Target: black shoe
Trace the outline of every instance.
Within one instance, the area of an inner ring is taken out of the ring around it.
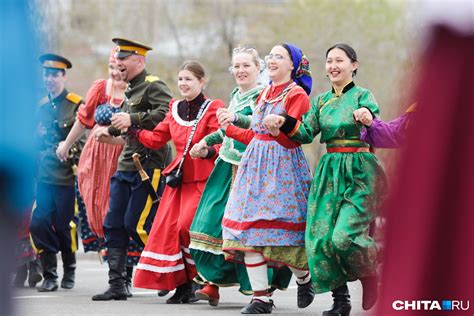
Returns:
[[[28,264],[28,285],[31,289],[32,288],[36,287],[36,284],[40,282],[42,280],[41,271],[41,265],[38,260],[34,260]]]
[[[66,289],[71,289],[73,288],[75,284],[74,279],[70,280],[72,279],[67,278],[63,278],[61,281],[61,288]]]
[[[117,248],[108,248],[109,282],[109,288],[103,293],[95,295],[92,298],[93,301],[126,300],[127,300],[126,279],[126,270],[125,265],[127,253],[127,249]]]
[[[157,293],[157,294],[159,297],[163,297],[167,295],[167,293],[168,295],[170,291],[168,290],[159,290]]]
[[[71,289],[75,286],[75,281],[76,257],[74,252],[70,253],[65,253],[61,252],[61,257],[62,257],[64,273],[61,282],[61,288],[67,289]]]
[[[177,287],[173,296],[168,299],[167,298],[166,304],[185,304],[194,302],[198,300],[195,296],[195,295],[191,293],[191,286],[190,282],[181,285]]]
[[[51,279],[47,279],[45,278],[43,282],[39,288],[37,288],[37,291],[40,292],[50,292],[55,291],[58,289],[58,285],[57,280]]]
[[[43,267],[43,277],[44,279],[42,284],[37,290],[40,292],[47,292],[56,291],[58,287],[57,278],[58,276],[56,271],[57,267],[57,260],[56,253],[43,253],[40,255],[41,263]]]
[[[127,282],[126,283],[126,288],[125,286],[127,295],[128,298],[134,297],[133,296],[131,283]]]
[[[26,280],[28,272],[26,263],[23,265],[18,267],[17,269],[13,283],[13,286],[19,288],[23,288]]]
[[[315,294],[312,284],[311,280],[304,284],[301,285],[297,283],[298,287],[297,292],[297,306],[300,308],[304,308],[308,306],[313,302]]]
[[[241,310],[241,314],[271,314],[274,305],[272,300],[271,299],[268,303],[260,300],[256,298],[253,298],[250,303]]]
[[[198,301],[199,299],[196,297],[195,292],[198,290],[202,289],[203,286],[193,281],[191,283],[191,288],[188,301],[189,303],[193,303]]]
[[[125,288],[119,289],[110,288],[101,294],[94,295],[92,298],[93,301],[101,301],[120,300],[127,300],[127,293]]]
[[[334,303],[332,308],[330,309],[332,310],[324,311],[322,315],[325,316],[348,316],[350,315],[351,307],[350,303],[348,304],[340,305],[336,305],[338,304]]]
[[[133,269],[133,266],[127,266],[126,269],[126,288],[127,296],[128,298],[133,297],[132,288]]]
[[[332,294],[334,303],[331,309],[323,312],[323,316],[349,316],[351,309],[350,296],[348,290],[347,285],[345,285],[335,289],[331,291],[334,293]]]

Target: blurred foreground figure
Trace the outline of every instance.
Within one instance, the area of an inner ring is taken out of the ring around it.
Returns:
[[[10,299],[10,278],[12,270],[13,254],[17,234],[12,223],[22,219],[22,211],[27,209],[33,198],[33,181],[32,176],[34,175],[32,138],[34,127],[32,120],[32,116],[28,114],[33,112],[36,98],[34,94],[38,85],[35,73],[37,43],[34,38],[29,18],[32,7],[27,5],[27,1],[7,0],[0,3],[0,36],[1,40],[0,59],[0,109],[1,113],[0,120],[0,252],[3,256],[0,262],[0,316],[13,314]]]
[[[420,59],[418,84],[412,98],[418,102],[415,121],[409,128],[406,140],[405,152],[402,156],[388,211],[387,249],[383,272],[383,286],[378,311],[373,315],[446,315],[445,310],[454,310],[456,315],[474,315],[474,240],[473,236],[474,214],[474,150],[471,143],[474,136],[474,91],[474,32],[473,5],[471,1],[452,3],[449,8],[426,7],[421,12],[429,13],[429,34],[427,46]]]

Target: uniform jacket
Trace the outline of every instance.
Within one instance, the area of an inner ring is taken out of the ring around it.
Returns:
[[[80,145],[75,144],[71,150],[74,153],[75,159],[69,159],[63,163],[56,157],[56,149],[59,142],[65,140],[75,121],[76,113],[80,104],[83,102],[81,97],[64,89],[62,93],[54,99],[50,100],[46,97],[41,100],[38,110],[38,134],[39,138],[38,165],[37,181],[50,184],[72,186],[74,185],[74,175],[72,167],[80,154]]]
[[[126,99],[122,111],[130,114],[132,127],[147,130],[151,130],[164,119],[169,107],[168,105],[171,99],[171,93],[167,85],[156,76],[151,76],[145,69],[141,73],[131,80],[125,93]],[[169,146],[165,146],[158,150],[152,150],[145,148],[133,135],[123,134],[126,144],[119,159],[118,167],[117,171],[136,171],[132,157],[133,153],[140,153],[142,165],[146,168],[163,168],[168,164],[171,159],[171,151]],[[109,133],[114,136],[119,136],[122,132],[111,126],[109,129]]]

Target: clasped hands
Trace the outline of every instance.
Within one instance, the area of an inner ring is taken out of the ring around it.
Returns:
[[[219,108],[216,113],[217,118],[218,122],[221,126],[221,128],[225,130],[229,125],[235,121],[235,115],[226,108]],[[208,146],[204,139],[194,145],[190,151],[190,155],[193,159],[206,157],[208,153]]]
[[[357,122],[359,122],[364,125],[369,127],[372,125],[373,119],[372,113],[367,109],[367,108],[363,107],[354,111],[353,114],[354,120]]]
[[[208,152],[208,146],[204,139],[201,140],[201,141],[195,144],[194,144],[189,153],[192,159],[200,158],[203,158],[207,156]]]
[[[130,113],[120,112],[112,115],[111,121],[111,125],[116,128],[122,131],[126,131],[131,125]],[[95,130],[93,136],[97,141],[107,143],[114,143],[112,140],[113,137],[110,134],[108,130],[108,126],[101,126]]]
[[[283,124],[285,122],[285,118],[279,115],[271,114],[264,118],[263,123],[264,126],[269,132],[272,136],[278,136],[280,132],[279,129]],[[236,120],[235,114],[230,111],[226,108],[222,108],[217,110],[216,114],[219,123],[224,130],[232,123]]]
[[[269,132],[272,136],[277,137],[280,133],[280,127],[284,124],[285,120],[286,119],[282,116],[274,114],[269,114],[264,118],[263,123],[264,126]]]

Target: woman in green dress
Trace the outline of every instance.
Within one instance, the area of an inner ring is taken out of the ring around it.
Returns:
[[[208,180],[190,230],[191,239],[190,251],[196,266],[199,276],[206,284],[203,289],[196,291],[196,297],[204,300],[208,300],[210,305],[217,306],[219,299],[218,286],[240,285],[239,290],[245,294],[252,294],[252,291],[245,266],[237,263],[226,261],[222,249],[222,219],[229,195],[232,183],[243,153],[246,149],[245,145],[226,136],[222,129],[207,136],[192,148],[190,153],[193,158],[204,157],[207,153],[207,148],[217,144],[222,144],[215,167]],[[258,77],[262,67],[260,58],[256,49],[244,46],[235,48],[233,52],[232,63],[230,70],[237,84],[236,88],[231,92],[229,109],[221,109],[219,114],[225,116],[236,125],[243,128],[250,128],[252,112],[255,106],[255,101],[264,87],[258,84]],[[287,287],[291,277],[291,272],[287,269],[268,269],[270,280],[274,280],[272,287],[282,289]]]
[[[336,44],[326,51],[326,68],[327,76],[332,84],[332,89],[317,96],[311,103],[311,110],[304,115],[301,122],[289,116],[270,115],[265,118],[264,123],[274,137],[283,131],[293,140],[303,143],[311,143],[316,135],[321,133],[320,142],[326,143],[327,153],[321,157],[316,169],[308,200],[308,214],[305,238],[305,245],[314,288],[317,293],[332,291],[334,300],[333,308],[324,312],[323,316],[334,316],[349,315],[351,308],[347,282],[359,279],[363,287],[363,308],[368,311],[377,301],[377,245],[369,234],[369,228],[381,207],[386,190],[386,177],[381,165],[366,143],[360,140],[360,133],[363,125],[353,119],[354,110],[365,107],[375,116],[379,114],[379,109],[374,97],[370,91],[354,84],[353,77],[357,73],[358,63],[355,50],[345,44]]]

